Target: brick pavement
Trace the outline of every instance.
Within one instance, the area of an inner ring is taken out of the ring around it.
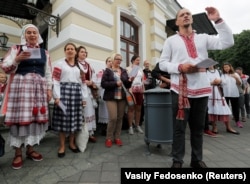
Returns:
[[[0,178],[1,184],[75,184],[100,183],[98,184],[110,183],[120,183],[120,168],[129,167],[138,168],[136,167],[164,168],[168,168],[172,165],[172,160],[170,156],[171,144],[161,144],[162,148],[158,148],[156,143],[150,143],[150,154],[147,154],[147,148],[145,143],[143,134],[128,135],[126,131],[122,131],[122,138],[124,145],[121,147],[114,146],[110,148],[104,147],[105,136],[98,135],[98,143],[88,143],[87,150],[83,153],[74,153],[67,149],[65,158],[60,159],[56,156],[59,143],[58,136],[52,132],[48,132],[45,138],[41,141],[41,145],[35,149],[43,154],[44,160],[40,162],[35,162],[28,159],[24,158],[24,165],[22,169],[14,171],[11,167],[14,151],[6,145],[6,152],[5,156],[0,158]],[[242,129],[236,127],[232,124],[235,129],[240,131],[240,135],[231,134],[226,132],[225,127],[222,123],[218,123],[219,136],[215,139],[204,135],[204,160],[208,167],[213,167],[220,168],[224,167],[229,168],[246,168],[250,167],[250,122],[249,118]],[[186,154],[184,158],[184,163],[183,167],[189,168],[190,158],[190,151],[189,132],[187,128],[186,141]],[[0,129],[3,136],[7,139],[8,131],[5,127]],[[22,155],[25,155],[24,150]]]

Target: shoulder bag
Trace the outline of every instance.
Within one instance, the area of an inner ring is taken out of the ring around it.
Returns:
[[[127,104],[130,106],[136,105],[135,104],[135,98],[131,92],[126,89],[123,83],[122,84],[123,90],[125,91]]]
[[[81,152],[84,152],[87,147],[87,145],[89,137],[88,126],[87,128],[86,122],[83,122],[82,125],[82,130],[78,132],[77,132],[75,140],[76,142],[77,147],[78,147]]]

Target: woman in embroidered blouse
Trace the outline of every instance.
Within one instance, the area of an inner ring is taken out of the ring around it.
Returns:
[[[224,63],[222,69],[222,77],[221,75],[222,82],[223,92],[226,100],[228,104],[231,103],[232,111],[236,124],[239,128],[242,128],[243,126],[239,119],[239,91],[237,85],[241,85],[241,79],[239,75],[235,72],[231,64],[229,63]]]
[[[207,70],[207,73],[210,83],[212,87],[212,93],[209,97],[208,102],[208,118],[209,120],[212,124],[212,132],[216,134],[218,133],[216,122],[219,121],[224,122],[226,127],[226,131],[229,133],[236,134],[240,134],[231,127],[230,120],[231,111],[222,93],[223,93],[221,89],[218,87],[220,86],[222,81],[220,75],[219,71],[212,66]]]
[[[94,132],[96,129],[96,121],[95,108],[97,108],[97,105],[95,97],[92,94],[91,88],[97,89],[97,87],[93,81],[92,79],[94,75],[94,70],[86,60],[88,54],[86,48],[83,46],[79,46],[77,50],[77,58],[79,65],[81,65],[85,74],[85,79],[83,83],[84,86],[87,86],[86,103],[86,105],[83,111],[84,115],[85,122],[88,128],[89,132],[89,141],[93,142],[94,144],[96,141],[96,137],[94,136]]]
[[[53,129],[59,133],[60,144],[58,152],[58,157],[61,158],[65,156],[65,138],[69,133],[69,149],[73,152],[78,154],[79,150],[75,144],[75,133],[81,130],[83,121],[82,116],[82,110],[84,103],[84,99],[83,101],[85,91],[83,90],[82,85],[83,76],[82,75],[82,69],[75,58],[77,49],[73,43],[67,43],[64,48],[66,58],[56,63],[53,70],[53,80],[54,84],[53,91],[53,96],[55,100],[55,104],[53,114]],[[65,112],[62,110],[65,109]]]
[[[45,49],[39,48],[39,46],[43,41],[40,35],[37,27],[32,24],[27,24],[22,28],[21,44],[13,46],[8,52],[3,61],[1,67],[10,77],[8,81],[9,85],[6,90],[8,95],[6,104],[2,104],[6,110],[5,124],[10,127],[10,135],[9,133],[10,146],[15,147],[15,156],[12,163],[12,169],[19,169],[23,166],[22,155],[22,146],[26,147],[26,156],[35,161],[40,161],[43,159],[42,155],[33,149],[33,145],[39,145],[40,141],[45,135],[45,133],[48,128],[48,103],[51,99],[52,95],[52,80],[51,63],[49,55]],[[40,58],[32,58],[31,53],[31,48],[34,49],[40,50]]]
[[[107,147],[111,147],[113,143],[113,141],[116,145],[121,146],[123,144],[120,138],[121,131],[122,127],[122,120],[125,112],[126,102],[126,97],[125,93],[122,88],[122,84],[127,88],[131,88],[131,82],[134,78],[129,78],[126,70],[120,66],[122,60],[122,56],[120,54],[116,53],[111,56],[111,59],[112,65],[111,69],[107,67],[103,74],[101,82],[101,86],[105,89],[104,91],[103,100],[107,102],[106,103],[108,111],[109,120],[107,128],[107,131],[105,145]]]
[[[129,106],[128,109],[128,117],[129,129],[128,131],[131,136],[132,134],[133,136],[134,132],[132,125],[134,119],[135,121],[136,131],[142,134],[143,134],[143,131],[139,125],[140,121],[141,114],[141,110],[143,103],[143,97],[144,87],[143,80],[144,74],[142,68],[139,68],[135,77],[132,83],[131,89],[129,90],[133,93],[136,102],[134,106]],[[130,73],[133,69],[133,67],[141,67],[139,66],[140,62],[140,56],[136,55],[134,55],[131,59],[132,66],[130,67],[128,67],[128,73]]]

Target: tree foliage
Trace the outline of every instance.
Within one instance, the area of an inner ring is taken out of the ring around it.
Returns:
[[[220,65],[225,62],[227,62],[231,63],[234,68],[241,66],[244,70],[244,73],[250,74],[250,30],[245,30],[238,34],[234,34],[234,46],[233,46],[230,48],[223,50],[209,51],[209,57],[212,58],[220,63]]]

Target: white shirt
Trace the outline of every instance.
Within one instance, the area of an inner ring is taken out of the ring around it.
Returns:
[[[208,58],[208,50],[219,50],[227,48],[233,45],[234,43],[232,31],[229,28],[223,21],[222,23],[216,24],[215,27],[220,35],[215,36],[204,34],[197,34],[195,33],[194,37],[194,41],[197,57],[195,58],[191,58],[187,50],[185,43],[179,34],[174,35],[166,39],[164,44],[163,49],[159,62],[159,66],[161,70],[167,72],[171,74],[171,89],[177,93],[178,93],[179,89],[179,76],[180,72],[178,70],[178,65],[188,62],[195,64],[207,58]],[[209,96],[211,92],[211,88],[209,80],[208,80],[206,72],[196,72],[198,73],[186,74],[187,78],[187,87],[188,97],[194,98],[206,96]]]
[[[239,90],[236,83],[236,79],[235,78],[230,76],[230,74],[222,74],[221,78],[222,82],[223,92],[225,97],[239,97]],[[234,74],[239,78],[240,82],[241,80],[240,76],[236,73]]]
[[[85,97],[87,90],[86,83],[85,86],[82,82],[80,75],[80,70],[76,65],[72,67],[73,66],[69,66],[65,60],[64,60],[57,62],[55,66],[54,65],[54,69],[57,68],[61,70],[60,80],[56,80],[54,77],[53,84],[53,95],[54,99],[60,98],[61,94],[60,93],[60,83],[63,82],[73,83],[77,83],[81,84],[82,89],[82,93],[83,99],[87,98]],[[80,64],[79,67],[81,67]]]

